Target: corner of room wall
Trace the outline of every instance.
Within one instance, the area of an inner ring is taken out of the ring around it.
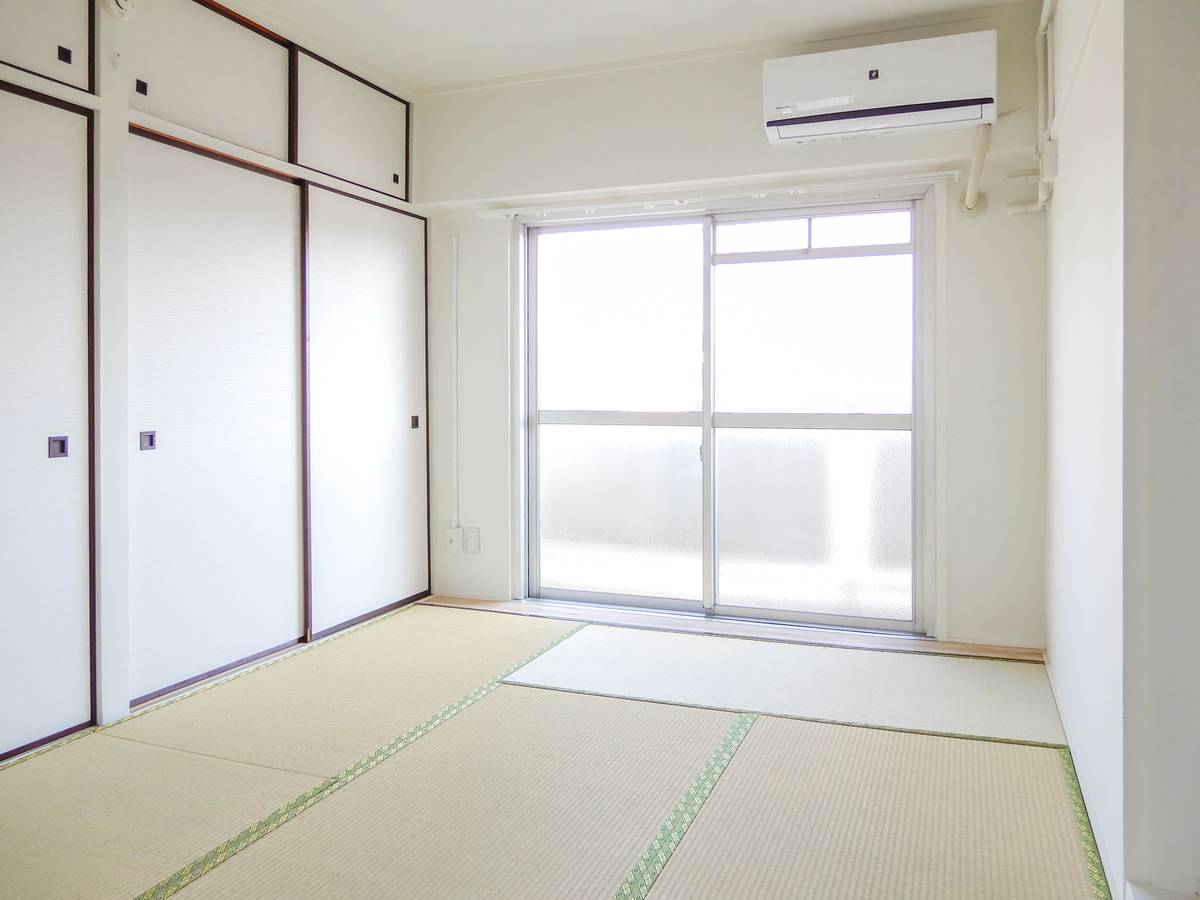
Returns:
[[[1125,366],[1125,604],[1124,617],[1125,877],[1146,887],[1145,897],[1200,896],[1200,721],[1195,701],[1200,691],[1200,656],[1194,646],[1200,627],[1200,605],[1196,601],[1194,524],[1200,497],[1200,368],[1200,318],[1194,293],[1200,281],[1200,260],[1194,251],[1200,184],[1194,176],[1200,130],[1194,111],[1200,108],[1200,59],[1194,49],[1200,38],[1200,5],[1193,0],[1126,0],[1125,33]]]
[[[1055,20],[1056,112],[1054,131],[1058,147],[1058,173],[1048,219],[1048,322],[1047,577],[1047,665],[1109,882],[1120,895],[1124,881],[1123,739],[1122,500],[1123,358],[1122,265],[1124,226],[1123,181],[1123,0],[1060,0]]]

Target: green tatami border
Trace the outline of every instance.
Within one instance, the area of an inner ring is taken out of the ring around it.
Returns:
[[[705,763],[700,772],[673,809],[615,895],[615,900],[644,900],[687,831],[757,718],[753,713],[742,713],[737,716],[733,724]]]
[[[1092,885],[1092,895],[1101,900],[1113,900],[1086,807],[1078,778],[1069,749],[1063,748],[1058,751],[1063,768],[1069,798],[1073,809],[1076,827]]]
[[[588,623],[581,623],[512,666],[394,739],[270,813],[237,834],[138,895],[136,900],[164,900],[314,805],[361,776],[443,723],[496,690],[507,676],[581,630]]]

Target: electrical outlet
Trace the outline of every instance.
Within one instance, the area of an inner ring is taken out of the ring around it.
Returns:
[[[462,528],[447,528],[444,530],[443,545],[446,553],[450,555],[457,555],[460,551],[460,546],[462,542]]]
[[[477,527],[469,527],[465,529],[465,552],[469,554],[480,554],[480,529]]]

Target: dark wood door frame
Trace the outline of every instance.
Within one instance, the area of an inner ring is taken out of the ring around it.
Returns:
[[[128,130],[131,134],[229,165],[298,186],[300,215],[299,252],[300,276],[299,288],[300,434],[302,481],[302,585],[303,633],[293,640],[223,665],[132,699],[131,706],[140,706],[166,695],[283,651],[296,645],[315,641],[431,595],[431,540],[427,552],[427,587],[422,591],[317,632],[313,630],[311,551],[311,469],[309,423],[308,298],[309,270],[309,199],[311,189],[315,188],[421,221],[424,229],[424,275],[426,432],[426,532],[430,516],[428,401],[428,220],[424,216],[377,201],[311,182],[262,164],[252,162],[139,125],[131,123]]]
[[[98,712],[97,669],[97,577],[96,539],[95,352],[95,177],[94,169],[95,117],[93,110],[0,80],[0,91],[9,93],[83,116],[86,121],[86,251],[87,417],[88,449],[87,471],[88,491],[88,585],[89,719],[15,748],[0,748],[0,761],[16,756],[96,724]]]

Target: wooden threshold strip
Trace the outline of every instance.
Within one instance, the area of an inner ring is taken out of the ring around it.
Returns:
[[[1043,664],[1044,656],[1040,649],[937,640],[924,636],[830,628],[798,624],[759,622],[695,614],[590,605],[537,599],[496,601],[434,595],[420,602],[430,605],[459,608],[643,629],[846,648],[998,659]]]

